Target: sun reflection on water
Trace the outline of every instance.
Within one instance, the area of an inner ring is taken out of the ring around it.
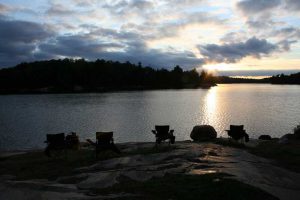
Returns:
[[[216,112],[217,98],[217,94],[216,89],[217,88],[213,87],[210,89],[209,90],[204,99],[203,116],[203,123],[212,125],[215,124],[216,120],[215,118],[216,118],[215,114]]]

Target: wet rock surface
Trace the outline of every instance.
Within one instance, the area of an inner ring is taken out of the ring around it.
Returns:
[[[251,154],[243,150],[222,146],[215,144],[207,143],[177,142],[175,149],[169,152],[140,155],[141,154],[116,158],[97,162],[96,164],[86,167],[79,168],[74,170],[75,176],[60,177],[54,181],[50,181],[42,179],[38,180],[17,181],[11,176],[0,176],[0,199],[94,199],[110,199],[127,196],[132,194],[119,194],[103,196],[98,195],[94,195],[90,192],[96,188],[105,188],[129,179],[142,182],[150,179],[154,177],[163,177],[166,173],[177,174],[190,174],[197,175],[220,172],[231,174],[233,178],[262,189],[279,198],[293,200],[299,199],[300,193],[300,174],[296,173],[274,166],[272,162],[266,159]],[[136,149],[146,147],[154,147],[153,143],[128,143],[123,145],[122,149],[129,152]]]

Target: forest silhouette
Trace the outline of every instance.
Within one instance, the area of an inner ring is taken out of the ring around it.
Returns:
[[[218,83],[267,83],[290,84],[300,84],[300,73],[295,74],[288,76],[282,74],[265,79],[259,80],[251,79],[233,78],[224,76],[217,77],[204,71],[200,73],[195,69],[185,71],[178,65],[171,70],[163,69],[156,69],[149,67],[143,67],[141,63],[136,65],[129,62],[122,63],[115,61],[98,60],[94,61],[87,61],[83,59],[79,59],[75,60],[66,58],[61,60],[38,61],[30,63],[22,63],[10,68],[0,69],[0,93],[54,93],[77,92],[102,92],[118,90],[137,90],[160,89],[172,89],[193,88],[204,87],[208,88]]]

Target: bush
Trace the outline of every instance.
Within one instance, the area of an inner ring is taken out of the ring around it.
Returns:
[[[294,128],[294,133],[296,138],[299,139],[300,139],[300,124],[298,125]]]

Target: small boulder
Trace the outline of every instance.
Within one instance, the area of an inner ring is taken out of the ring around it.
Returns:
[[[194,126],[192,131],[190,135],[191,138],[195,141],[207,141],[215,139],[217,137],[217,133],[213,126],[207,125],[196,125],[198,126]]]
[[[269,135],[260,135],[258,139],[263,140],[272,140],[272,137]]]

